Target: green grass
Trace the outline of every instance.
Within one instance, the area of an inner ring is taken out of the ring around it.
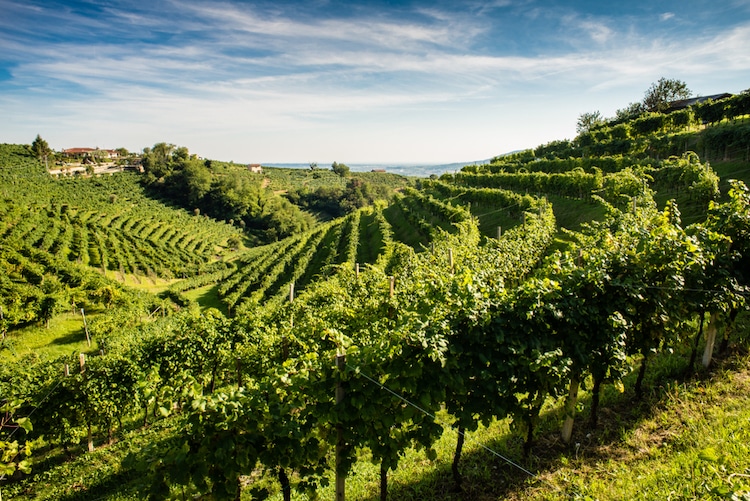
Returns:
[[[743,181],[745,184],[750,186],[750,162],[738,160],[733,161],[717,161],[711,162],[711,166],[720,178],[719,186],[722,194],[726,194],[729,188],[728,179],[737,179]]]
[[[79,455],[73,458],[69,457],[59,449],[47,452],[37,452],[30,477],[23,481],[3,486],[2,499],[7,501],[31,499],[40,500],[86,500],[133,501],[144,499],[142,477],[132,468],[123,464],[131,450],[136,450],[152,445],[169,436],[170,420],[159,421],[147,428],[141,428],[118,434],[118,441],[111,445],[99,446],[92,453],[84,453],[84,446],[70,451]]]
[[[189,299],[197,302],[204,311],[211,308],[215,308],[226,314],[226,307],[221,300],[218,293],[218,285],[214,284],[211,284],[184,292],[183,295]]]
[[[31,326],[9,332],[4,345],[4,349],[0,350],[0,360],[15,360],[33,355],[41,359],[53,359],[73,353],[90,352],[94,347],[88,347],[81,314],[66,313],[56,316],[51,320],[48,328],[44,326]],[[87,314],[86,320],[90,321],[98,315],[95,313]]]
[[[177,281],[176,279],[167,280],[156,277],[151,277],[140,274],[139,275],[131,274],[121,274],[120,272],[108,270],[104,274],[106,277],[119,282],[126,286],[130,287],[154,294],[157,294],[164,291],[173,283]]]
[[[511,431],[509,420],[500,420],[467,435],[460,466],[464,482],[462,492],[456,490],[450,471],[457,435],[444,415],[439,416],[446,428],[445,434],[433,445],[438,457],[433,462],[427,458],[424,450],[407,449],[395,471],[390,471],[388,498],[392,500],[536,500],[713,499],[750,499],[750,355],[744,352],[719,361],[711,371],[699,370],[695,375],[685,376],[686,360],[685,356],[661,356],[654,361],[645,380],[646,394],[639,402],[630,389],[621,394],[610,385],[603,389],[599,428],[591,429],[586,425],[590,395],[582,391],[572,444],[567,446],[558,439],[562,413],[556,402],[549,402],[543,413],[530,459],[524,460],[521,453],[522,438]],[[367,451],[363,451],[346,483],[347,500],[374,501],[379,499],[379,465],[372,462]],[[334,499],[333,485],[318,490],[320,499]],[[626,388],[632,388],[634,373],[627,377]],[[530,471],[530,476],[507,459]],[[278,500],[282,497],[277,492],[271,499]]]
[[[430,239],[429,235],[425,235],[421,230],[413,226],[405,217],[403,211],[396,203],[392,204],[383,211],[385,217],[391,225],[393,232],[393,239],[411,247],[418,251],[429,245]]]
[[[492,238],[497,238],[497,228],[500,226],[502,233],[522,223],[522,215],[509,215],[509,209],[485,204],[472,203],[471,208],[472,215],[478,219],[479,223],[479,229],[482,235]]]
[[[651,414],[640,419],[633,428],[622,430],[622,442],[598,443],[594,440],[586,440],[571,454],[560,456],[557,467],[545,471],[542,484],[520,491],[515,499],[563,500],[568,499],[750,499],[750,371],[750,361],[746,356],[737,362],[737,371],[719,368],[706,380],[676,382],[666,386],[659,403]]]
[[[580,231],[582,224],[596,220],[603,221],[605,214],[605,209],[603,205],[595,201],[585,201],[552,195],[547,195],[548,200],[552,204],[554,213],[558,226],[571,230]]]

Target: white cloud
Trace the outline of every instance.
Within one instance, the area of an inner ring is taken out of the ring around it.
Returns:
[[[464,13],[452,14],[430,6],[396,19],[381,13],[361,18],[324,18],[307,21],[278,13],[261,12],[227,3],[199,4],[179,3],[183,20],[158,19],[145,12],[107,11],[124,32],[138,25],[172,34],[162,45],[135,40],[125,43],[87,37],[84,42],[28,43],[27,28],[0,32],[0,44],[13,59],[12,79],[0,94],[0,108],[10,119],[0,126],[4,141],[41,133],[36,124],[53,124],[62,146],[85,145],[90,134],[99,145],[139,148],[164,139],[217,158],[241,160],[241,149],[252,147],[256,158],[305,161],[325,158],[325,148],[345,149],[350,161],[365,160],[456,160],[482,158],[470,151],[497,153],[563,137],[573,130],[577,113],[592,108],[622,107],[639,98],[642,89],[662,76],[690,81],[712,74],[733,75],[735,79],[750,79],[750,23],[711,34],[669,39],[652,32],[640,33],[637,21],[618,24],[606,18],[574,14],[563,17],[550,49],[540,45],[534,53],[506,50],[504,45],[489,46],[487,40],[504,35],[487,20]],[[536,11],[540,28],[558,13]],[[56,22],[75,22],[75,14],[66,11],[55,15]],[[495,8],[521,8],[499,0]],[[14,6],[14,17],[24,9]]]

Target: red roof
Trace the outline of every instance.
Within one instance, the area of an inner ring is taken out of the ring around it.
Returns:
[[[96,150],[92,148],[69,148],[71,149],[67,149],[63,150],[63,153],[73,154],[77,154],[88,153]]]

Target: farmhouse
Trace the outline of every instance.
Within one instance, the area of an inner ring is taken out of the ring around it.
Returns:
[[[249,172],[256,173],[263,173],[261,164],[249,164],[247,167]]]
[[[96,157],[110,159],[115,159],[119,157],[119,153],[115,150],[94,148],[69,148],[62,151],[63,155],[69,158],[84,159],[82,158]]]

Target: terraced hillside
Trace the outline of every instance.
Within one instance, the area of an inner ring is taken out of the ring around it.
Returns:
[[[177,277],[189,277],[200,273],[227,252],[230,239],[241,242],[242,232],[231,226],[176,210],[146,196],[135,174],[127,173],[95,178],[72,177],[57,179],[50,177],[24,146],[2,145],[0,149],[0,181],[2,188],[0,203],[0,248],[3,288],[2,301],[4,329],[27,324],[60,312],[63,304],[83,304],[86,297],[92,305],[103,303],[92,296],[107,288],[126,284],[148,290],[163,288]]]
[[[677,115],[645,115],[628,122],[603,124],[571,141],[556,142],[404,188],[390,203],[378,202],[271,244],[243,250],[241,230],[150,198],[131,173],[105,178],[50,178],[22,146],[2,146],[2,267],[3,345],[70,305],[93,303],[103,312],[90,327],[93,344],[83,357],[40,358],[34,362],[10,355],[0,369],[0,389],[8,422],[27,424],[21,416],[33,416],[34,428],[23,437],[43,443],[46,451],[29,477],[19,461],[4,466],[20,478],[1,486],[13,498],[143,499],[208,495],[223,499],[272,496],[287,500],[293,491],[330,498],[337,470],[355,476],[361,464],[377,464],[357,496],[370,500],[378,488],[387,493],[389,476],[407,456],[428,470],[420,478],[451,477],[455,490],[462,488],[463,439],[486,426],[505,431],[489,445],[501,449],[487,485],[503,485],[493,498],[542,482],[532,471],[540,464],[533,455],[540,432],[569,454],[574,444],[604,439],[596,429],[602,406],[612,405],[603,387],[623,392],[636,408],[663,383],[653,372],[656,364],[671,378],[694,373],[700,351],[703,365],[710,368],[716,347],[747,348],[749,336],[742,326],[750,265],[750,193],[742,183],[721,179],[711,165],[685,145],[713,152],[732,138],[723,155],[737,172],[747,172],[743,115],[722,116],[704,126],[700,109]],[[729,495],[744,496],[747,455],[735,457],[713,472]],[[111,279],[166,287],[159,297],[142,293],[139,308],[127,308],[136,294]],[[224,311],[202,311],[189,299],[195,290],[208,290]],[[99,447],[109,456],[95,471],[89,466]],[[435,446],[441,441],[453,444],[440,464]],[[628,434],[632,423],[618,423],[618,434]],[[579,406],[582,386],[588,400]]]

